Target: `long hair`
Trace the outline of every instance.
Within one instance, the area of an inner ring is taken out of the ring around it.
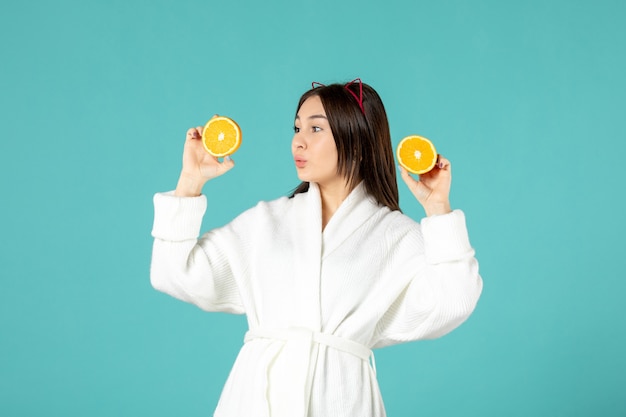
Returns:
[[[296,114],[307,99],[313,96],[318,96],[322,103],[334,138],[338,153],[338,173],[347,179],[349,188],[353,189],[362,179],[366,190],[379,204],[387,206],[390,210],[400,210],[396,171],[388,120],[384,106],[378,93],[368,84],[362,83],[363,113],[356,98],[349,92],[348,88],[359,98],[359,83],[333,84],[313,88],[302,95],[297,106]],[[294,191],[292,195],[308,191],[309,182],[302,182]]]

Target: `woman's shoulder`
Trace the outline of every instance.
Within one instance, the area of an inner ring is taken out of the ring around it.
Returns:
[[[235,221],[242,222],[240,221],[246,222],[267,221],[276,218],[280,219],[288,212],[293,203],[293,199],[285,196],[269,200],[260,200],[253,206],[243,212],[235,218]]]
[[[394,229],[406,229],[419,228],[420,224],[415,220],[411,217],[398,210],[392,210],[385,208],[387,210],[381,210],[381,220],[386,222],[387,227]]]
[[[390,210],[385,207],[380,210],[374,221],[377,225],[378,230],[381,230],[384,235],[386,240],[393,242],[408,240],[414,240],[418,243],[421,239],[421,226],[419,222],[398,210]]]
[[[304,196],[299,194],[293,197],[281,196],[273,199],[261,200],[253,207],[250,209],[269,213],[282,212],[286,210],[289,210],[296,200],[297,201]]]

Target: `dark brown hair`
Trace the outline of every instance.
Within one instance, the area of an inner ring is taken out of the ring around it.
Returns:
[[[363,113],[357,100],[347,89],[349,88],[359,97],[359,84],[353,83],[346,86],[342,84],[333,84],[313,88],[302,95],[297,106],[296,114],[307,99],[317,95],[321,100],[334,138],[338,153],[338,172],[348,180],[348,185],[352,190],[362,179],[366,190],[379,204],[387,206],[392,210],[400,210],[396,172],[388,120],[384,106],[378,93],[368,84],[363,83]],[[304,181],[294,191],[292,195],[308,191],[309,183]]]

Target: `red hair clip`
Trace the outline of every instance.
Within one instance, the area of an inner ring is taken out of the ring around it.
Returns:
[[[362,82],[360,78],[357,78],[345,84],[344,87],[357,101],[361,110],[361,111],[365,116],[365,113],[363,105],[363,91]],[[355,82],[358,82],[359,90],[359,96],[356,95],[349,87],[353,84],[355,84]]]
[[[361,78],[357,78],[349,82],[344,85],[344,89],[353,96],[356,100],[363,115],[365,115],[365,112],[363,104],[363,90]],[[357,83],[358,83],[359,89],[359,95],[357,96],[355,92],[350,89],[350,86]],[[322,87],[326,86],[324,84],[317,82],[312,82],[312,88]]]

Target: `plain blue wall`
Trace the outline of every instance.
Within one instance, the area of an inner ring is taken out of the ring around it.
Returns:
[[[215,112],[238,120],[245,136],[233,171],[205,187],[211,204],[204,228],[220,225],[260,200],[286,195],[297,183],[289,151],[296,100],[315,81],[326,83],[360,77],[378,90],[388,109],[394,144],[411,132],[428,136],[453,163],[453,206],[464,209],[486,287],[475,314],[458,330],[442,339],[387,348],[376,352],[380,381],[389,416],[626,416],[626,289],[623,199],[626,90],[626,1],[337,1],[61,1],[3,2],[0,8],[0,189],[2,193],[0,272],[0,416],[210,416],[246,330],[244,317],[206,313],[154,291],[149,284],[153,193],[175,187],[186,128],[204,123]],[[406,213],[419,220],[424,213],[401,183],[401,205]]]

